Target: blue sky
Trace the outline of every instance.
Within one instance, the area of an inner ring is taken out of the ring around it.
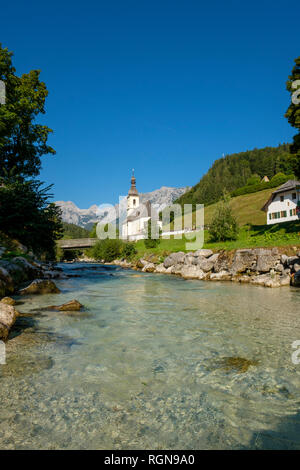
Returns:
[[[299,20],[300,2],[266,1],[182,1],[172,0],[130,1],[56,1],[48,2],[15,0],[1,5],[0,42],[14,52],[14,64],[19,74],[38,68],[49,90],[46,116],[41,119],[55,131],[50,141],[58,155],[44,157],[41,180],[54,184],[54,200],[72,200],[82,209],[93,204],[114,202],[128,191],[131,168],[135,167],[138,191],[145,192],[164,186],[194,185],[218,157],[230,153],[290,141],[294,132],[283,115],[289,104],[289,95],[285,88],[285,83],[293,65],[293,61],[300,53]]]

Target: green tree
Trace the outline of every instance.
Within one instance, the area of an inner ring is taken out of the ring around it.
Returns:
[[[49,192],[51,186],[43,188],[41,182],[29,180],[24,182],[22,178],[5,179],[5,185],[0,177],[0,228],[9,238],[18,240],[39,255],[43,255],[47,258],[55,258],[55,240],[61,237],[63,230],[61,220],[61,211],[55,204],[49,202],[50,195]]]
[[[40,70],[33,70],[19,77],[16,75],[16,71],[12,64],[12,52],[9,52],[7,48],[3,48],[0,42],[0,80],[4,81],[6,88],[6,100],[5,105],[0,105],[0,176],[4,177],[8,175],[17,175],[24,178],[38,175],[41,167],[41,156],[55,153],[52,147],[47,144],[48,136],[52,130],[46,126],[35,122],[38,115],[45,113],[45,100],[48,94],[46,86],[39,78],[40,74]]]
[[[220,201],[216,210],[213,217],[209,230],[210,237],[211,241],[217,241],[236,240],[238,237],[238,230],[239,232],[237,221],[232,212],[230,205],[230,196],[224,191],[222,200]]]
[[[300,57],[295,59],[295,65],[293,68],[286,85],[287,89],[290,93],[292,98],[294,94],[294,99],[291,99],[291,103],[286,112],[285,116],[290,124],[298,130],[298,132],[293,139],[293,143],[290,148],[291,153],[293,157],[292,160],[293,169],[297,177],[300,178]]]

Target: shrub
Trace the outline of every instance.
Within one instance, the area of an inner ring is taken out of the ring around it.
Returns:
[[[217,241],[236,240],[238,237],[238,225],[235,217],[233,216],[231,208],[229,203],[230,199],[228,195],[224,194],[223,199],[219,204],[216,210],[211,224],[209,230],[211,241]]]
[[[145,239],[144,242],[146,248],[154,248],[160,243],[160,239],[158,238],[152,238],[152,224],[151,219],[149,219],[147,225],[147,232],[148,238]],[[155,230],[154,232],[157,237],[159,236],[159,228],[158,224],[154,221],[155,225]]]
[[[259,184],[261,181],[260,177],[258,175],[254,175],[250,177],[247,180],[246,186],[250,186],[254,184]]]
[[[133,257],[137,252],[137,251],[133,242],[124,242],[122,248],[122,256],[127,259],[129,259]]]
[[[91,250],[91,253],[94,258],[98,260],[102,260],[106,262],[110,262],[120,257],[122,253],[122,246],[123,242],[118,239],[106,239],[98,241]]]

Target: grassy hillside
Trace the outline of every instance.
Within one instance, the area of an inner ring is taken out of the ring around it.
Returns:
[[[235,197],[231,199],[230,204],[235,215],[240,226],[247,224],[258,225],[262,225],[266,223],[266,213],[260,210],[275,189],[275,188]],[[209,225],[216,209],[218,202],[205,207],[204,210],[205,225]],[[193,213],[193,224],[196,224],[196,213]],[[171,229],[174,229],[174,222],[171,222]]]
[[[266,222],[266,213],[260,210],[275,189],[266,189],[268,190],[261,191],[254,193],[235,197],[231,199],[230,203],[233,212],[237,219],[239,226],[248,224],[257,225],[264,225]],[[214,213],[216,209],[218,203],[205,207],[205,225],[209,225],[212,219]]]
[[[202,203],[206,205],[211,204],[217,201],[221,198],[224,189],[230,193],[246,185],[250,178],[256,175],[260,179],[266,175],[270,179],[280,172],[288,175],[294,172],[288,143],[275,147],[269,147],[228,155],[215,161],[212,166],[196,185],[191,188],[191,190],[182,195],[176,202],[181,204],[194,203]]]
[[[213,243],[209,242],[209,235],[207,230],[205,230],[204,237],[205,241],[204,248],[208,248],[216,251],[224,249],[229,250],[245,248],[266,247],[282,247],[285,252],[292,254],[300,250],[300,221],[269,225],[258,225],[252,226],[244,225],[240,230],[238,240],[232,241]],[[136,258],[152,254],[158,259],[162,258],[172,252],[182,251],[186,252],[186,238],[178,239],[162,239],[160,243],[156,248],[146,249],[143,240],[138,241],[135,246],[137,250]]]

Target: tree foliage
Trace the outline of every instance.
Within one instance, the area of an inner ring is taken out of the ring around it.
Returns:
[[[238,237],[239,228],[238,227],[237,221],[232,212],[230,205],[230,198],[228,193],[224,192],[222,200],[219,203],[212,220],[209,230],[210,240],[216,242],[230,240],[236,240]]]
[[[49,193],[50,187],[43,188],[41,182],[29,180],[24,182],[22,179],[15,179],[5,180],[5,184],[0,180],[0,226],[2,231],[11,238],[19,241],[31,249],[37,254],[44,254],[47,258],[51,258],[55,257],[55,240],[62,236],[61,212],[59,208],[52,203],[49,204]]]
[[[39,78],[40,73],[37,69],[18,77],[12,63],[12,53],[0,45],[0,79],[5,83],[6,91],[5,104],[0,104],[0,230],[7,236],[17,240],[33,250],[36,254],[48,257],[55,257],[55,240],[62,236],[61,214],[60,209],[50,202],[52,196],[49,192],[51,186],[43,187],[43,183],[34,179],[39,173],[41,166],[41,156],[56,153],[47,143],[49,134],[53,130],[36,122],[38,115],[45,113],[45,102],[48,92],[46,86]]]
[[[291,99],[291,103],[286,112],[285,117],[287,117],[289,123],[298,130],[298,133],[294,136],[292,146],[291,144],[290,150],[293,156],[293,167],[294,171],[298,178],[300,178],[300,102],[299,104],[300,98],[300,57],[295,59],[295,65],[292,70],[292,72],[287,82],[287,90],[290,92],[291,96],[296,93],[297,94],[296,99],[297,97],[298,104]]]
[[[64,239],[81,238],[89,238],[89,231],[75,224],[73,224],[64,222],[62,223],[63,229],[63,237]]]
[[[134,243],[129,242],[125,242],[119,239],[108,239],[100,240],[89,250],[89,255],[97,260],[106,262],[110,262],[114,260],[119,258],[123,258],[130,259],[136,252],[135,248]]]
[[[20,177],[30,177],[38,175],[41,167],[41,155],[56,153],[47,143],[48,135],[53,131],[48,127],[35,122],[38,115],[45,113],[45,102],[48,92],[45,84],[39,78],[40,74],[40,70],[33,70],[19,77],[16,75],[16,71],[12,64],[12,53],[0,45],[0,80],[3,80],[6,86],[6,104],[0,106],[0,176],[11,175],[17,175]]]

